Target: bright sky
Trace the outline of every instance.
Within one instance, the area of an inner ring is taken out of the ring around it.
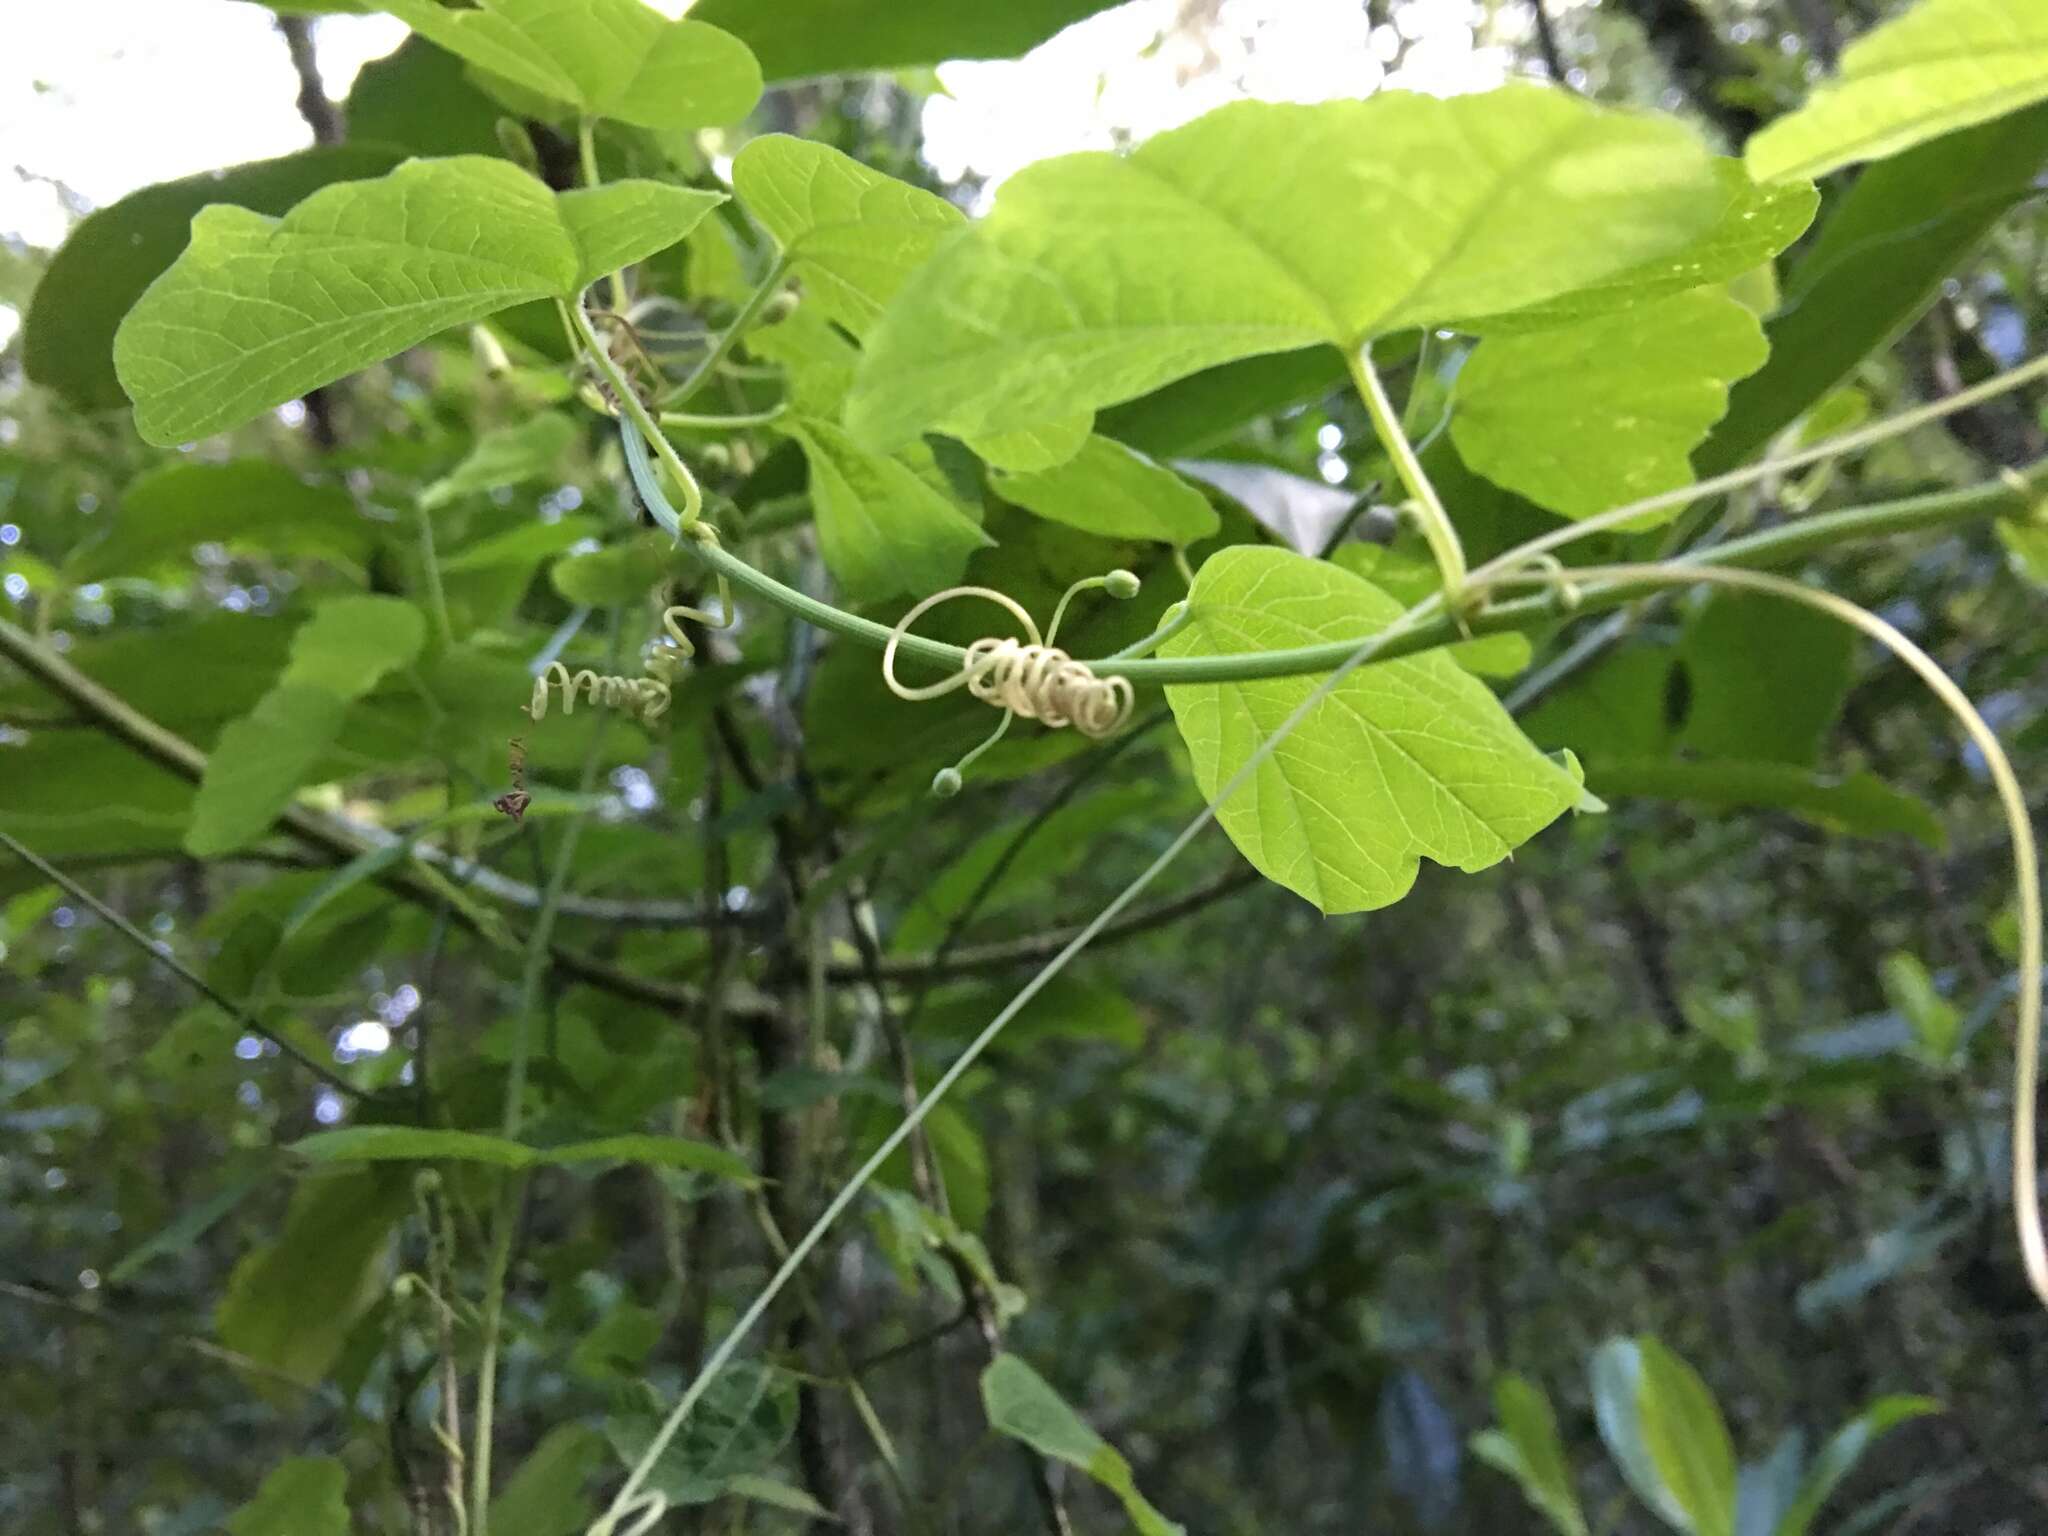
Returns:
[[[1133,0],[1069,29],[1021,61],[953,63],[939,71],[948,94],[932,99],[925,112],[926,152],[942,177],[982,176],[991,187],[1023,164],[1051,155],[1139,140],[1240,96],[1307,101],[1368,94],[1383,85],[1447,94],[1488,88],[1501,82],[1527,23],[1527,7],[1474,0],[1394,0],[1391,25],[1369,26],[1363,0]],[[0,237],[54,248],[75,216],[146,184],[300,149],[311,139],[293,104],[297,85],[270,11],[242,0],[11,0],[0,57]],[[405,29],[389,16],[323,16],[314,30],[319,61],[330,95],[344,96],[360,65],[398,46]],[[19,321],[0,305],[0,346]],[[688,0],[652,0],[665,13],[685,9]]]

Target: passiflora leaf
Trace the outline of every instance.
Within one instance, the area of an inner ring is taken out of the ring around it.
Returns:
[[[922,595],[957,582],[972,552],[992,542],[963,506],[946,493],[928,449],[916,444],[890,456],[871,452],[838,425],[821,417],[792,417],[781,426],[801,446],[810,467],[813,514],[822,556],[845,592],[857,603],[903,594]]]
[[[1720,214],[1707,229],[1692,241],[1579,291],[1502,315],[1470,317],[1456,323],[1457,329],[1483,335],[1509,334],[1567,324],[1697,288],[1729,283],[1757,269],[1791,246],[1809,228],[1820,201],[1811,183],[1793,181],[1763,187],[1754,183],[1740,161],[1720,158],[1713,163]]]
[[[272,1536],[287,1530],[295,1536],[349,1536],[350,1518],[346,1503],[347,1473],[342,1463],[330,1457],[289,1458],[267,1474],[255,1498],[228,1517],[224,1527],[230,1536]]]
[[[1167,1520],[1138,1490],[1128,1461],[1081,1418],[1057,1391],[1020,1357],[1008,1353],[998,1355],[981,1374],[981,1394],[990,1429],[1029,1445],[1034,1451],[1080,1470],[1115,1495],[1142,1536],[1176,1536],[1183,1528]]]
[[[66,578],[81,583],[149,571],[167,562],[188,560],[196,546],[206,543],[259,548],[267,557],[317,555],[355,566],[364,562],[380,528],[358,512],[352,497],[341,486],[311,484],[282,465],[259,459],[239,459],[222,463],[183,461],[164,464],[138,477],[120,495],[109,534],[81,550],[66,566]]]
[[[460,7],[437,0],[391,0],[382,6],[433,43],[509,81],[590,114],[657,129],[688,129],[735,122],[747,115],[759,99],[762,83],[758,64],[743,42],[699,20],[670,21],[638,0],[480,0]]]
[[[1940,820],[1923,800],[1889,786],[1867,772],[1833,775],[1782,763],[1735,760],[1633,759],[1589,755],[1585,762],[1586,785],[1603,799],[1618,800],[1633,796],[1688,802],[1726,809],[1753,808],[1784,810],[1829,831],[1868,836],[1909,836],[1933,849],[1945,848],[1948,840]]]
[[[413,36],[388,56],[367,62],[358,73],[343,108],[350,139],[398,145],[414,155],[502,154],[496,126],[502,110],[472,82],[462,61],[422,38]]]
[[[435,334],[530,299],[572,296],[596,276],[673,244],[723,198],[716,194],[636,180],[558,195],[504,160],[465,156],[408,162],[383,178],[324,188],[275,221],[236,207],[208,206],[193,220],[191,243],[132,308],[115,338],[114,363],[146,440],[168,445],[216,432]]]
[[[955,0],[892,0],[880,5],[847,4],[845,0],[699,0],[689,14],[735,33],[754,51],[768,80],[838,73],[879,71],[963,59],[1013,58],[1084,17],[1109,7],[1113,0],[1006,0],[1001,4],[962,4]]]
[[[1460,371],[1454,386],[1451,434],[1461,457],[1477,474],[1567,517],[1586,517],[1624,502],[1685,486],[1694,479],[1689,456],[1727,409],[1729,383],[1759,369],[1768,357],[1762,331],[1752,312],[1720,291],[1708,289],[1678,294],[1556,330],[1483,340]],[[1670,519],[1674,508],[1644,520],[1652,524]]]
[[[1804,106],[1767,126],[1750,139],[1745,152],[1750,171],[1759,181],[1818,176],[1854,162],[1881,158],[2048,98],[2048,9],[2034,0],[1921,0],[1902,15],[1856,40],[1843,52],[1839,77],[1820,86]]]
[[[1041,162],[1006,182],[988,219],[948,237],[875,331],[846,415],[855,433],[886,449],[929,427],[964,435],[1004,432],[1123,400],[1232,359],[1326,342],[1349,348],[1383,332],[1540,304],[1686,246],[1723,211],[1712,158],[1675,120],[1604,112],[1561,92],[1513,88],[1443,101],[1400,93],[1308,106],[1239,102],[1151,140],[1126,157],[1094,152]]]
[[[943,198],[880,173],[826,145],[786,135],[767,135],[748,142],[733,161],[732,186],[747,210],[773,236],[806,287],[806,301],[856,336],[862,336],[913,270],[928,258],[936,244],[965,221],[960,210]]]
[[[1108,438],[1092,434],[1074,456],[1056,467],[1030,474],[997,474],[993,487],[1005,499],[1050,520],[1110,538],[1152,540],[1184,546],[1215,535],[1220,526],[1219,516],[1201,492],[1173,472],[1142,454]]]
[[[1444,655],[1424,654],[1358,670],[1343,680],[1218,812],[1218,822],[1258,870],[1331,914],[1373,909],[1396,902],[1412,886],[1422,857],[1469,872],[1493,865],[1583,799],[1579,776],[1530,744],[1485,685]],[[1348,639],[1363,641],[1401,616],[1401,606],[1364,580],[1330,564],[1273,548],[1235,546],[1206,561],[1189,596],[1190,623],[1160,649],[1172,657],[1225,656]],[[1318,683],[1305,677],[1169,687],[1166,692],[1204,794],[1212,796]]]
[[[1493,1398],[1497,1427],[1474,1435],[1470,1447],[1477,1458],[1516,1480],[1531,1505],[1544,1514],[1564,1536],[1587,1536],[1588,1527],[1573,1482],[1550,1402],[1540,1387],[1520,1376],[1510,1372],[1494,1383]]]
[[[1678,650],[1687,672],[1689,704],[1678,745],[1705,757],[1812,766],[1841,708],[1852,680],[1856,633],[1828,615],[1765,595],[1717,591],[1688,616]]]
[[[321,187],[385,175],[405,158],[402,148],[365,142],[315,149],[143,188],[87,216],[74,228],[40,280],[23,324],[23,362],[30,379],[57,390],[82,410],[110,409],[125,403],[113,356],[117,327],[141,294],[187,248],[193,216],[208,204],[229,204],[276,216]]]
[[[567,417],[550,413],[533,416],[515,425],[488,431],[479,437],[469,453],[453,470],[427,487],[420,497],[421,507],[431,510],[457,499],[550,476],[577,435],[576,426]]]
[[[759,1473],[770,1464],[795,1431],[797,1412],[797,1383],[788,1373],[750,1361],[729,1365],[712,1381],[690,1416],[654,1463],[646,1482],[674,1505],[704,1504],[726,1492],[735,1478]],[[666,1412],[649,1387],[646,1403],[612,1415],[605,1433],[622,1461],[636,1465],[658,1432]]]

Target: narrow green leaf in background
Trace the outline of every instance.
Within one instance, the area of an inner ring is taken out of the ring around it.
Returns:
[[[1904,1422],[1941,1411],[1941,1404],[1929,1397],[1891,1394],[1874,1401],[1838,1431],[1816,1455],[1801,1484],[1797,1499],[1775,1528],[1771,1536],[1805,1536],[1828,1497],[1877,1439]]]
[[[150,571],[164,563],[189,560],[195,547],[206,542],[260,550],[269,557],[315,555],[360,567],[374,543],[380,526],[358,512],[351,496],[339,486],[309,483],[284,466],[264,459],[248,458],[219,463],[185,461],[165,463],[133,480],[118,498],[110,532],[66,565],[66,578],[81,583]]]
[[[1691,1536],[1733,1536],[1737,1489],[1736,1463],[1727,1428],[1713,1396],[1694,1370],[1655,1338],[1645,1335],[1635,1340],[1639,1353],[1638,1407],[1643,1442],[1673,1500],[1685,1511]]]
[[[1474,1455],[1517,1481],[1527,1499],[1565,1536],[1587,1536],[1587,1525],[1573,1485],[1551,1404],[1541,1388],[1517,1374],[1507,1373],[1494,1383],[1493,1398],[1497,1427],[1476,1434],[1470,1443]]]
[[[1611,1338],[1597,1349],[1590,1362],[1590,1384],[1599,1435],[1630,1488],[1664,1523],[1681,1532],[1693,1532],[1690,1513],[1666,1485],[1661,1469],[1649,1446],[1643,1391],[1645,1371],[1639,1339]]]
[[[1857,39],[1843,52],[1838,77],[1821,85],[1803,106],[1768,125],[1750,139],[1745,152],[1750,171],[1760,181],[1819,176],[1850,163],[1893,155],[1925,141],[2017,110],[2048,97],[2048,7],[2035,0],[1920,0],[1895,19]]]
[[[1900,951],[1888,955],[1880,966],[1880,980],[1887,999],[1911,1027],[1924,1057],[1939,1066],[1949,1061],[1961,1036],[1961,1016],[1953,1003],[1942,997],[1924,963],[1912,953]]]
[[[314,1133],[292,1144],[291,1151],[314,1162],[335,1163],[448,1160],[474,1162],[515,1169],[588,1162],[631,1163],[702,1171],[746,1185],[758,1180],[744,1160],[717,1145],[671,1136],[631,1133],[541,1148],[481,1132],[396,1125],[364,1125]]]
[[[1138,1492],[1128,1461],[1096,1433],[1025,1360],[1006,1352],[993,1359],[981,1376],[981,1397],[991,1429],[1022,1442],[1041,1455],[1077,1468],[1116,1495],[1142,1536],[1179,1536],[1182,1528],[1169,1521]]]
[[[1574,518],[1692,483],[1689,456],[1727,409],[1729,382],[1757,371],[1768,355],[1761,329],[1751,311],[1715,290],[1694,290],[1554,330],[1482,340],[1460,371],[1453,389],[1452,439],[1470,469],[1554,512]],[[1646,519],[1646,524],[1669,520],[1672,510]]]
[[[193,221],[189,247],[135,304],[115,336],[114,363],[146,441],[170,445],[219,431],[452,327],[534,298],[568,298],[603,271],[643,258],[683,238],[721,196],[652,182],[623,182],[560,196],[504,160],[464,156],[406,163],[384,178],[324,188],[275,221],[236,207],[208,206]]]
[[[551,476],[577,434],[576,425],[564,415],[545,413],[482,434],[462,461],[450,472],[428,486],[419,499],[421,507],[432,510],[464,496],[478,494]]]
[[[1428,654],[1364,668],[1349,675],[1258,770],[1252,782],[1219,809],[1218,821],[1254,866],[1328,913],[1368,910],[1396,902],[1413,885],[1421,856],[1467,872],[1489,867],[1582,800],[1583,788],[1574,772],[1540,752],[1519,730],[1487,687],[1442,654]],[[1204,562],[1190,596],[1191,623],[1161,648],[1169,656],[1220,656],[1367,637],[1400,617],[1402,606],[1361,579],[1331,564],[1273,548],[1234,545]],[[1300,677],[1168,688],[1167,695],[1204,794],[1210,796],[1317,684],[1316,678]]]
[[[583,0],[566,5],[556,0],[482,0],[458,7],[438,0],[387,0],[381,7],[439,46],[505,79],[590,114],[657,129],[687,129],[737,122],[751,111],[762,91],[759,67],[745,45],[724,31],[696,20],[671,21],[638,0]]]

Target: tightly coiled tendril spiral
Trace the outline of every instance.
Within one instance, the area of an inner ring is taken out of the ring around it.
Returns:
[[[643,676],[606,675],[586,667],[572,673],[561,661],[553,661],[536,676],[528,712],[536,722],[546,717],[551,691],[560,688],[563,714],[572,714],[579,691],[598,707],[617,709],[649,725],[665,713],[671,704],[673,679],[683,660],[694,654],[694,646],[679,624],[686,617],[720,629],[731,623],[732,607],[729,594],[723,593],[725,614],[717,619],[701,610],[681,605],[667,607],[661,619],[669,641],[659,646],[648,659]]]

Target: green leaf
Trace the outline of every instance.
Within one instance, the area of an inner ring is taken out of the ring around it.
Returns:
[[[321,148],[142,188],[87,216],[74,228],[40,280],[23,325],[23,362],[30,378],[56,390],[82,410],[110,409],[127,403],[113,363],[116,329],[142,293],[186,248],[193,216],[207,204],[232,204],[264,214],[278,215],[323,186],[384,175],[403,159],[402,151],[383,144],[365,143]]]
[[[466,156],[408,162],[379,180],[326,187],[275,220],[236,207],[208,206],[192,220],[192,242],[132,308],[114,340],[115,369],[136,407],[138,429],[152,443],[173,444],[219,431],[452,327],[528,300],[571,297],[595,275],[674,244],[721,199],[718,195],[647,182],[622,182],[557,197],[532,176],[501,160]]]
[[[773,237],[805,284],[805,300],[857,337],[863,336],[914,269],[926,260],[940,239],[963,224],[964,215],[945,199],[885,175],[824,144],[779,134],[750,140],[733,160],[732,185],[741,202]]]
[[[981,1395],[989,1425],[995,1431],[1025,1443],[1042,1456],[1060,1461],[1087,1474],[1117,1497],[1142,1536],[1178,1536],[1182,1528],[1169,1521],[1137,1491],[1129,1462],[1081,1419],[1064,1399],[1019,1356],[999,1353],[981,1375]]]
[[[735,1478],[758,1474],[773,1461],[796,1429],[797,1383],[786,1373],[751,1361],[731,1364],[712,1382],[677,1435],[666,1446],[650,1471],[646,1486],[666,1497],[672,1506],[705,1504],[727,1492]],[[667,1413],[649,1391],[648,1403],[613,1415],[606,1423],[606,1434],[621,1461],[634,1466],[652,1443]]]
[[[1637,796],[1730,808],[1762,808],[1788,811],[1827,830],[1866,836],[1909,836],[1936,850],[1946,846],[1946,834],[1939,820],[1923,800],[1890,787],[1866,772],[1832,775],[1780,763],[1609,758],[1589,755],[1585,762],[1586,785],[1603,799],[1616,800]]]
[[[672,1136],[629,1134],[540,1148],[486,1133],[399,1125],[362,1125],[315,1133],[292,1144],[291,1151],[314,1162],[337,1163],[450,1160],[481,1163],[512,1169],[591,1162],[627,1162],[700,1171],[747,1185],[758,1182],[751,1168],[739,1157],[715,1145]]]
[[[882,449],[931,427],[961,436],[1009,431],[1127,399],[1217,363],[1324,342],[1348,348],[1386,331],[1523,308],[1599,282],[1692,242],[1721,211],[1712,159],[1676,121],[1603,112],[1564,92],[1512,88],[1446,100],[1401,94],[1307,106],[1246,102],[1223,107],[1124,156],[1096,152],[1040,162],[1006,182],[989,217],[948,238],[876,329],[847,411],[848,427]]]
[[[769,81],[824,74],[883,71],[960,59],[1012,58],[1023,53],[1081,18],[1107,8],[1114,0],[1005,0],[1000,4],[963,4],[956,0],[892,0],[882,5],[847,4],[845,0],[699,0],[689,14],[724,28],[748,43]]]
[[[1707,477],[1748,462],[1778,434],[1849,377],[1860,361],[1890,345],[1935,301],[1943,281],[2017,201],[2034,195],[2034,180],[2048,153],[2048,105],[1953,135],[1866,169],[1837,203],[1784,279],[1784,302],[1767,327],[1772,356],[1764,368],[1732,389],[1728,414],[1695,458],[1696,470]]]
[[[1728,1431],[1710,1391],[1690,1366],[1651,1336],[1637,1338],[1640,1366],[1638,1400],[1644,1443],[1673,1499],[1686,1511],[1693,1536],[1733,1536],[1737,1490],[1736,1463]]]
[[[1065,464],[1084,447],[1091,435],[1092,415],[1086,413],[1008,432],[970,437],[965,443],[973,453],[995,468],[1022,474],[1035,474]]]
[[[502,110],[472,82],[460,60],[419,37],[410,37],[394,52],[365,64],[358,73],[343,108],[350,139],[399,146],[415,156],[436,156],[468,154],[501,155],[496,126]]]
[[[1996,524],[1997,537],[2006,551],[2009,565],[2018,576],[2037,588],[2048,590],[2048,514],[2039,506],[2030,518],[2004,518]]]
[[[672,568],[675,557],[675,543],[662,534],[649,531],[611,546],[582,554],[571,555],[552,564],[549,578],[556,591],[573,603],[599,608],[629,604],[646,595]]]
[[[1726,284],[1745,276],[1790,247],[1810,227],[1820,199],[1811,183],[1795,182],[1765,187],[1756,186],[1739,160],[1717,159],[1714,163],[1720,213],[1713,223],[1694,240],[1584,289],[1510,313],[1462,320],[1457,328],[1481,335],[1509,334],[1573,323],[1699,288]]]
[[[1397,530],[1393,542],[1385,545],[1356,542],[1343,544],[1330,555],[1331,562],[1364,578],[1406,606],[1440,592],[1442,578],[1424,536],[1406,520]],[[1508,632],[1463,641],[1445,648],[1446,654],[1467,670],[1486,677],[1516,677],[1528,668],[1535,649],[1529,634]]]
[[[468,546],[441,561],[443,575],[457,575],[514,566],[529,576],[533,567],[604,531],[604,523],[593,515],[569,515],[552,522],[523,521]]]
[[[342,1463],[331,1457],[297,1457],[282,1462],[266,1476],[255,1498],[227,1518],[224,1529],[232,1536],[350,1536],[350,1519],[346,1501],[347,1473]]]
[[[499,1536],[572,1536],[585,1528],[595,1512],[583,1489],[604,1462],[604,1437],[587,1425],[565,1424],[552,1429],[529,1454],[491,1502],[490,1529]]]
[[[1902,951],[1889,954],[1880,965],[1880,980],[1887,999],[1911,1027],[1924,1057],[1935,1064],[1946,1064],[1951,1058],[1961,1035],[1961,1018],[1956,1008],[1938,992],[1923,962],[1911,953]]]
[[[1220,525],[1219,516],[1199,489],[1142,454],[1103,436],[1090,436],[1078,453],[1057,467],[1032,474],[996,474],[994,488],[1005,499],[1045,518],[1109,538],[1151,540],[1184,546],[1215,535]]]
[[[267,1175],[258,1174],[231,1179],[211,1196],[188,1208],[169,1224],[132,1250],[107,1271],[105,1279],[109,1286],[123,1286],[143,1269],[159,1258],[183,1252],[234,1210],[251,1194],[267,1181]]]
[[[144,573],[166,563],[187,561],[196,545],[209,542],[256,550],[271,558],[313,554],[358,567],[366,560],[379,527],[359,513],[350,495],[338,486],[310,484],[284,466],[262,459],[238,459],[222,463],[180,461],[163,464],[137,477],[120,496],[110,532],[65,565],[66,578],[80,584],[118,575]]]
[[[1516,1374],[1508,1372],[1494,1384],[1493,1399],[1498,1427],[1473,1436],[1471,1448],[1476,1457],[1516,1480],[1530,1504],[1545,1515],[1564,1536],[1587,1536],[1587,1525],[1576,1494],[1550,1402],[1540,1387]]]
[[[507,80],[589,114],[656,129],[689,129],[737,122],[751,112],[761,93],[761,74],[751,52],[737,38],[699,20],[670,21],[638,0],[482,0],[460,7],[437,0],[390,0],[382,6],[435,44]]]
[[[1560,329],[1481,341],[1457,376],[1450,431],[1460,456],[1478,474],[1566,517],[1585,517],[1622,503],[1684,486],[1694,479],[1689,456],[1727,409],[1729,382],[1757,371],[1768,357],[1761,329],[1751,311],[1718,291],[1697,289]],[[1646,521],[1668,521],[1671,510]]]
[[[1642,1389],[1644,1370],[1640,1340],[1613,1337],[1596,1350],[1590,1364],[1591,1387],[1599,1435],[1630,1488],[1665,1523],[1680,1531],[1692,1531],[1691,1516],[1666,1485],[1649,1447]]]
[[[1489,690],[1445,655],[1427,654],[1359,669],[1344,680],[1257,771],[1253,781],[1219,809],[1218,821],[1259,871],[1330,913],[1375,909],[1399,900],[1413,884],[1422,856],[1468,872],[1491,866],[1581,800],[1577,775],[1541,753],[1522,735]],[[1336,640],[1364,640],[1400,617],[1401,605],[1337,566],[1277,549],[1236,545],[1204,563],[1190,596],[1191,623],[1161,649],[1173,657],[1232,655]],[[1312,677],[1168,687],[1168,697],[1204,795],[1211,796],[1318,683]]]
[[[449,473],[429,485],[419,498],[421,507],[430,511],[456,499],[552,476],[568,448],[578,435],[576,425],[563,415],[546,413],[480,435],[466,457]]]
[[[821,554],[846,595],[857,604],[902,594],[920,596],[958,582],[972,552],[993,542],[959,504],[939,488],[939,477],[928,450],[916,444],[891,457],[871,452],[834,423],[819,417],[795,416],[779,424],[801,447],[809,464],[814,518]]]
[[[245,1255],[232,1272],[215,1317],[219,1336],[226,1346],[307,1386],[321,1379],[338,1356],[352,1326],[381,1292],[389,1234],[412,1200],[404,1181],[381,1178],[373,1171],[352,1171],[309,1178],[298,1185],[277,1238]]]
[[[839,1519],[804,1490],[758,1475],[744,1474],[730,1479],[725,1490],[732,1496],[758,1502],[819,1521],[839,1523]]]
[[[1895,155],[1925,141],[2016,111],[2048,97],[2048,10],[2034,0],[1921,0],[1900,16],[1855,40],[1842,54],[1838,77],[1820,86],[1801,108],[1778,119],[1751,137],[1744,152],[1751,174],[1759,181],[1818,176],[1852,163]]]
[[[1846,1424],[1823,1446],[1808,1469],[1795,1502],[1776,1526],[1771,1536],[1805,1536],[1830,1494],[1876,1440],[1901,1423],[1941,1411],[1938,1401],[1922,1396],[1890,1395],[1876,1399]]]
[[[625,1300],[611,1307],[569,1353],[570,1370],[585,1379],[601,1383],[637,1376],[665,1328],[663,1317],[656,1311]]]
[[[1706,757],[1812,766],[1839,712],[1851,681],[1856,636],[1850,628],[1828,615],[1763,594],[1716,592],[1688,616],[1678,651],[1687,671],[1689,705],[1678,745]]]
[[[234,851],[262,835],[340,735],[349,704],[368,693],[387,674],[417,658],[427,637],[424,616],[412,605],[396,598],[357,594],[328,601],[294,635],[289,662],[277,682],[248,715],[228,724],[210,752],[185,838],[186,851],[202,858]]]

